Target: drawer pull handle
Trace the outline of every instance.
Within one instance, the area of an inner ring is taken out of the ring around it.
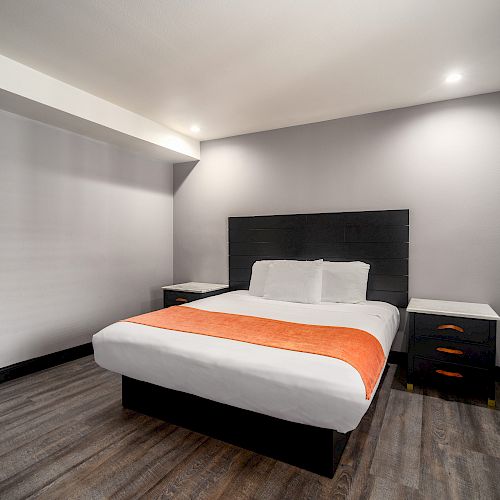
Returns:
[[[452,349],[443,347],[439,347],[435,349],[437,350],[437,351],[446,353],[459,355],[463,355],[464,353],[463,351],[456,349]]]
[[[451,324],[442,324],[437,327],[438,330],[444,330],[448,329],[457,331],[463,333],[464,331],[464,329],[458,326]]]
[[[437,374],[443,375],[448,377],[463,378],[463,375],[457,372],[451,372],[443,370],[437,369],[439,370],[435,370]]]
[[[188,302],[188,300],[184,298],[176,298],[175,301],[178,302],[183,303]]]

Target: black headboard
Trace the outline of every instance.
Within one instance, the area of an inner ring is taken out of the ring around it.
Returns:
[[[408,301],[409,214],[409,210],[388,210],[378,211],[237,217],[229,217],[229,281],[231,289],[248,289],[252,265],[256,260],[275,259],[288,259],[309,260],[322,258],[326,260],[337,261],[361,260],[371,265],[369,277],[367,299],[387,302],[400,307],[407,307]]]

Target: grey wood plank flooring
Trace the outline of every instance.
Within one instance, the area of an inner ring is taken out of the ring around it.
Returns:
[[[422,425],[422,404],[423,396],[399,391],[391,391],[383,423],[371,467],[370,473],[375,476],[388,479],[395,483],[399,483],[414,488],[419,487],[421,429]]]
[[[437,394],[420,391],[410,394],[401,390],[404,373],[394,365],[389,366],[375,399],[357,429],[352,433],[334,478],[328,479],[178,427],[122,408],[120,376],[100,369],[90,356],[0,385],[0,499],[38,498],[43,499],[159,498],[184,499],[369,499],[373,500],[424,499],[500,499],[500,412],[480,405],[439,398]]]

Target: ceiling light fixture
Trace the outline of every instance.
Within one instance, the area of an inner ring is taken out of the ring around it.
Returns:
[[[197,125],[192,125],[190,128],[191,132],[196,133],[200,132],[200,127]]]
[[[455,83],[461,80],[462,79],[462,75],[459,73],[451,73],[446,77],[445,82],[448,83]]]

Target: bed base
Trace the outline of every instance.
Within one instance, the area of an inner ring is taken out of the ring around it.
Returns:
[[[296,423],[242,409],[178,391],[172,390],[124,376],[122,376],[122,402],[124,407],[206,435],[316,473],[331,478],[334,474],[350,433],[344,434],[333,430]]]

